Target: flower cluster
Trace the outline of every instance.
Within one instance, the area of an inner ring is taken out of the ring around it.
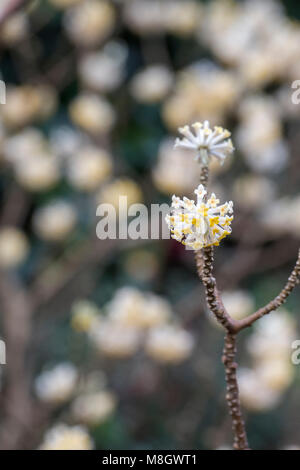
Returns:
[[[85,331],[94,347],[100,352],[101,356],[118,359],[131,357],[143,347],[148,356],[158,362],[177,364],[185,360],[191,355],[194,344],[193,336],[176,321],[176,317],[169,302],[163,298],[152,293],[144,292],[132,287],[124,287],[117,290],[111,301],[105,306],[103,315],[98,311],[96,306],[85,301],[76,302],[73,307],[72,326],[78,331]]]
[[[178,129],[179,131],[184,137],[183,139],[177,139],[174,147],[180,147],[197,150],[196,159],[207,165],[208,163],[208,158],[213,156],[220,160],[221,164],[224,162],[225,158],[233,152],[234,148],[230,139],[231,133],[227,130],[215,125],[214,130],[209,127],[209,121],[204,121],[204,123],[197,122],[192,125],[194,131],[193,133],[188,125]]]
[[[218,205],[219,201],[213,192],[210,198],[206,201],[207,192],[201,184],[194,192],[197,196],[197,202],[184,197],[183,200],[173,194],[171,215],[166,215],[166,221],[171,231],[172,238],[195,250],[214,245],[218,246],[220,241],[229,234],[231,233],[230,225],[233,219],[232,213],[233,211],[233,205],[232,201],[227,202],[222,205]]]
[[[284,393],[294,378],[294,368],[291,362],[291,345],[295,336],[295,323],[289,312],[282,308],[267,317],[262,318],[255,326],[253,332],[248,338],[246,343],[248,351],[252,360],[252,369],[244,367],[240,369],[239,378],[240,395],[242,404],[248,409],[257,412],[263,412],[276,406],[282,398]]]
[[[41,450],[93,450],[93,443],[85,427],[81,426],[70,426],[60,423],[50,429],[46,434],[42,443],[39,448]]]
[[[70,362],[64,362],[50,370],[42,372],[37,378],[35,382],[35,390],[39,399],[45,402],[53,404],[59,404],[68,400],[71,396],[75,389],[78,378],[78,373],[75,367]]]

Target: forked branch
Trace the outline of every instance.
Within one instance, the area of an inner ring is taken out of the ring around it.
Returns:
[[[296,286],[300,281],[300,251],[299,249],[297,261],[294,268],[291,273],[285,286],[279,294],[265,306],[261,308],[251,315],[238,322],[238,331],[251,326],[253,323],[265,315],[277,309],[286,302],[286,300]]]
[[[204,285],[208,307],[215,317],[218,322],[226,331],[225,342],[222,359],[225,368],[226,384],[227,391],[226,396],[229,410],[232,420],[232,426],[234,434],[234,448],[238,450],[248,450],[249,448],[244,421],[242,416],[237,377],[237,363],[235,362],[237,334],[245,328],[249,327],[257,320],[269,313],[279,308],[286,300],[295,287],[300,281],[300,249],[295,266],[285,286],[279,294],[271,301],[266,305],[244,319],[240,320],[234,320],[227,311],[222,301],[213,272],[214,253],[212,245],[201,250],[195,252],[196,263],[198,274]],[[201,169],[200,182],[207,189],[209,172],[208,168],[205,164]]]

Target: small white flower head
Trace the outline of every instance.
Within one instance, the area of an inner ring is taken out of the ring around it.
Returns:
[[[197,152],[195,159],[205,165],[207,165],[210,157],[216,157],[222,165],[226,157],[232,153],[234,149],[232,142],[230,138],[231,134],[228,130],[221,128],[223,127],[215,126],[213,130],[209,126],[209,121],[204,121],[204,123],[197,122],[192,125],[194,132],[191,129],[189,125],[179,128],[179,132],[184,136],[182,139],[176,138],[175,147],[180,147],[198,151]]]
[[[206,191],[203,185],[199,185],[197,189],[194,191],[197,196],[197,202],[184,197],[182,200],[174,195],[172,199],[172,207],[171,214],[166,216],[166,221],[171,232],[172,238],[193,249],[197,250],[214,245],[218,246],[221,240],[231,233],[230,225],[233,219],[233,205],[232,200],[221,205],[218,205],[220,201],[216,197],[214,192],[206,202]]]
[[[43,441],[39,448],[41,450],[92,450],[94,446],[91,438],[86,428],[82,426],[69,426],[63,423],[59,423],[47,431]]]
[[[42,372],[37,378],[35,382],[35,390],[39,399],[47,403],[56,404],[61,404],[70,398],[74,390],[75,390],[78,377],[78,373],[75,367],[70,362],[65,362],[58,365],[51,370]]]

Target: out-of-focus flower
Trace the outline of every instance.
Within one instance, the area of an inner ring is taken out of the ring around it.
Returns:
[[[155,295],[151,294],[147,294],[145,298],[145,303],[143,315],[140,325],[147,328],[152,327],[162,324],[166,322],[171,318],[172,312],[171,307],[168,301]]]
[[[98,325],[100,318],[100,311],[96,305],[92,302],[88,300],[79,300],[75,302],[72,306],[72,315],[71,324],[74,330],[81,332],[87,332],[96,324]]]
[[[111,130],[115,121],[115,113],[110,103],[102,97],[89,93],[85,93],[77,96],[70,105],[70,117],[74,123],[86,131],[92,134],[105,134]]]
[[[139,346],[141,337],[140,336],[140,330],[133,327],[126,327],[123,325],[114,321],[107,320],[107,321],[100,322],[99,326],[93,327],[89,334],[92,342],[99,351],[101,353],[112,358],[126,358],[133,355],[137,350]]]
[[[151,329],[147,338],[145,347],[147,354],[158,362],[167,363],[179,363],[183,361],[188,357],[189,357],[192,351],[194,342],[190,333],[177,326],[171,325],[165,325],[163,326],[159,326]]]
[[[124,325],[131,326],[140,326],[139,321],[143,313],[144,303],[144,297],[141,291],[137,289],[130,287],[125,287],[118,290],[114,296],[112,300],[108,305],[109,316],[112,320]]]
[[[72,40],[77,43],[84,46],[93,46],[97,45],[107,38],[112,32],[115,25],[115,10],[110,2],[103,0],[86,0],[67,10],[64,21],[66,30]]]
[[[280,111],[276,102],[270,96],[261,95],[259,96],[253,96],[249,97],[242,102],[240,106],[239,113],[241,120],[236,133],[236,137],[238,145],[241,149],[250,168],[258,172],[268,172],[275,173],[280,171],[286,166],[288,159],[287,147],[282,138],[282,128],[280,118]]]
[[[30,191],[44,191],[53,187],[58,181],[60,177],[60,169],[56,158],[49,154],[38,154],[36,155],[28,156],[28,158],[19,160],[15,166],[15,172],[17,181],[25,188]]]
[[[174,148],[173,139],[171,138],[166,138],[160,143],[158,154],[158,160],[153,172],[153,179],[156,186],[163,193],[170,195],[175,193],[180,195],[187,194],[196,186],[199,180],[200,172],[199,167],[195,160],[190,158],[190,151],[183,148]],[[184,173],[184,179],[182,176]]]
[[[22,12],[18,12],[9,17],[1,26],[1,30],[0,35],[1,39],[6,45],[11,46],[19,42],[24,39],[27,35],[29,30],[29,24],[27,15]]]
[[[295,197],[288,197],[277,200],[273,200],[270,204],[266,206],[260,215],[260,219],[265,228],[269,230],[270,234],[278,236],[279,235],[288,233],[299,238],[300,234],[300,196]]]
[[[65,239],[70,233],[74,227],[77,219],[77,215],[73,205],[63,200],[56,200],[36,210],[33,219],[33,225],[38,236],[45,240],[57,242]]]
[[[233,197],[237,205],[242,207],[246,209],[256,209],[259,207],[265,206],[269,203],[274,200],[275,195],[276,191],[275,184],[269,179],[265,177],[251,174],[247,174],[236,179],[233,185]]]
[[[29,250],[29,247],[27,239],[23,232],[16,228],[7,226],[0,229],[0,268],[8,269],[17,267],[24,262]]]
[[[153,34],[161,33],[164,29],[164,18],[162,14],[162,2],[159,0],[131,0],[124,5],[124,17],[125,21],[132,30],[137,33],[143,35]]]
[[[59,404],[64,402],[70,398],[74,391],[76,383],[78,379],[78,374],[76,368],[69,362],[58,364],[54,369],[48,371],[42,372],[37,378],[35,382],[35,390],[39,399],[48,403],[55,404]]]
[[[216,157],[222,164],[226,157],[232,153],[234,149],[230,137],[231,133],[227,130],[220,127],[215,126],[213,131],[210,127],[208,121],[204,121],[204,123],[197,122],[192,125],[194,132],[191,131],[190,127],[186,125],[182,128],[179,128],[179,132],[184,136],[183,139],[176,138],[175,147],[181,147],[194,150],[196,151],[195,159],[205,165],[208,164],[209,157]]]
[[[127,55],[127,48],[123,43],[117,42],[109,42],[100,52],[92,52],[84,56],[79,63],[79,76],[84,85],[98,92],[105,93],[115,90],[122,82],[124,78],[124,66]]]
[[[131,93],[137,101],[144,103],[153,103],[158,102],[165,98],[171,89],[173,84],[173,74],[165,65],[151,65],[135,75],[130,85]]]
[[[291,345],[295,335],[295,323],[288,313],[282,308],[275,312],[272,312],[270,316],[262,318],[255,326],[252,335],[248,338],[247,347],[253,359],[253,366],[252,370],[246,369],[241,369],[239,381],[242,401],[249,409],[260,411],[271,408],[279,402],[283,393],[293,380],[294,372],[290,359],[291,349]]]
[[[294,214],[291,213],[291,202],[290,198],[281,198],[283,199],[274,200],[269,203],[262,211],[260,215],[260,220],[263,226],[275,237],[289,232],[291,228],[294,218]]]
[[[254,153],[250,152],[246,154],[246,160],[249,166],[255,171],[261,172],[278,173],[286,167],[288,160],[288,147],[284,141],[279,141],[272,145],[269,146],[264,149],[258,150],[256,156]]]
[[[122,207],[119,207],[119,199],[122,195],[127,197],[127,207],[133,204],[143,202],[143,197],[142,192],[140,186],[133,180],[129,178],[125,177],[121,177],[114,180],[104,185],[101,189],[97,197],[97,203],[107,203],[113,205],[117,211],[121,209],[122,212]]]
[[[249,86],[263,86],[287,73],[286,69],[295,59],[295,53],[293,45],[296,39],[290,40],[295,35],[290,21],[285,19],[281,5],[275,1],[247,0],[243,2],[237,2],[218,0],[206,4],[205,26],[199,31],[200,38],[204,38],[216,56],[223,62],[240,67],[241,74]],[[287,43],[293,46],[287,48]],[[267,16],[268,24],[264,21]]]
[[[94,446],[92,441],[89,435],[87,430],[82,426],[68,426],[64,424],[58,424],[50,429],[46,434],[43,442],[39,448],[41,450],[92,450]]]
[[[68,161],[68,170],[67,175],[70,182],[73,186],[79,190],[86,191],[93,191],[106,179],[111,175],[112,169],[112,164],[111,157],[107,151],[90,145],[79,149]]]
[[[208,119],[213,123],[222,123],[227,112],[233,109],[241,93],[242,88],[236,76],[233,72],[222,69],[212,62],[203,60],[190,65],[178,73],[174,90],[166,100],[163,106],[162,115],[165,123],[172,131],[187,123]]]
[[[238,374],[238,379],[241,402],[247,409],[255,411],[262,411],[266,410],[271,409],[277,405],[280,399],[280,394],[274,390],[273,390],[262,383],[259,376],[256,371],[251,369],[241,368]]]
[[[279,61],[276,54],[266,54],[266,51],[262,49],[261,50],[249,50],[245,57],[241,60],[240,65],[240,71],[241,79],[245,82],[245,86],[252,88],[258,88],[263,87],[270,82],[277,78],[278,73],[278,69],[277,65]]]
[[[25,160],[32,157],[38,157],[46,152],[47,148],[47,143],[42,133],[38,129],[32,128],[26,128],[20,132],[11,136],[6,138],[3,144],[3,154],[5,159],[13,164],[21,160]]]
[[[116,398],[112,393],[108,391],[103,390],[92,394],[91,393],[80,396],[75,399],[72,405],[72,415],[75,420],[83,424],[91,426],[99,424],[104,422],[111,416],[114,411],[116,407]]]
[[[254,301],[251,295],[247,291],[237,290],[235,291],[224,291],[222,294],[222,300],[226,309],[227,309],[231,317],[237,320],[241,319],[249,315],[253,311],[254,307]]]
[[[174,195],[172,201],[172,210],[171,215],[166,215],[166,221],[171,232],[171,237],[185,245],[197,250],[214,245],[218,246],[221,240],[231,233],[230,225],[234,216],[229,216],[233,211],[233,205],[232,201],[226,203],[218,207],[219,201],[213,193],[206,203],[205,198],[207,193],[202,184],[197,189],[194,191],[197,196],[197,203],[185,197],[182,200]]]
[[[6,96],[6,105],[1,107],[1,114],[5,125],[10,128],[18,128],[29,124],[41,118],[45,119],[50,116],[55,109],[56,103],[55,93],[53,89],[43,85],[41,86],[21,85],[23,86],[7,87]]]
[[[55,127],[50,131],[50,135],[49,139],[50,147],[54,154],[63,159],[67,158],[77,152],[81,147],[85,146],[89,143],[89,139],[87,135],[80,131],[69,126],[63,126],[65,125]]]
[[[179,0],[132,0],[126,3],[124,11],[125,21],[133,31],[141,35],[154,34],[165,32],[169,32],[176,35],[184,36],[193,34],[201,21],[201,6],[195,0],[189,0],[182,2]]]
[[[108,306],[109,319],[122,325],[143,328],[151,327],[166,322],[171,315],[171,309],[169,303],[165,300],[153,294],[148,293],[144,294],[138,290],[130,287],[126,287],[117,291],[113,299]]]
[[[291,383],[293,379],[294,375],[293,365],[291,363],[288,356],[287,357],[271,359],[259,363],[255,369],[262,383],[271,389],[277,391],[281,391],[286,389]]]
[[[291,345],[295,335],[295,325],[293,320],[286,310],[280,307],[280,309],[268,316],[261,319],[255,326],[255,332],[249,338],[247,344],[248,349],[253,358],[259,362],[269,360],[273,360],[276,358],[281,359],[285,357],[289,360]]]
[[[202,16],[202,6],[196,1],[192,0],[188,0],[184,2],[179,0],[175,0],[167,1],[163,0],[164,16],[166,23],[166,27],[167,31],[175,35],[183,37],[188,36],[194,33],[201,26]]]

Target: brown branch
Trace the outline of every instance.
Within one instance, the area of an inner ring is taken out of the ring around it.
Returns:
[[[242,418],[241,406],[239,398],[239,392],[236,374],[237,365],[235,361],[236,347],[236,333],[238,330],[238,322],[230,317],[221,300],[217,287],[216,281],[213,275],[213,247],[207,247],[202,250],[202,255],[200,251],[196,252],[196,259],[199,277],[201,278],[205,289],[207,304],[217,320],[223,327],[226,331],[225,344],[222,360],[224,364],[227,388],[227,392],[226,397],[230,414],[232,418],[232,425],[234,433],[234,448],[238,450],[244,450],[249,449],[247,439],[244,422]]]
[[[196,262],[199,276],[202,280],[205,290],[207,303],[210,309],[215,316],[218,322],[224,327],[227,332],[235,332],[237,327],[237,321],[231,318],[225,308],[221,300],[217,287],[216,280],[213,276],[212,272],[213,268],[213,247],[207,247],[202,250],[202,253],[199,251],[196,252]]]
[[[245,328],[250,326],[258,319],[274,310],[278,309],[285,301],[295,287],[300,281],[300,249],[297,261],[287,283],[279,295],[265,306],[253,314],[246,318],[241,320],[235,320],[230,317],[221,300],[215,279],[213,276],[213,247],[208,247],[200,251],[196,252],[196,262],[199,276],[202,280],[203,284],[205,288],[207,303],[211,311],[215,316],[218,322],[223,326],[226,331],[224,352],[222,360],[225,366],[227,393],[226,397],[228,404],[233,426],[234,436],[234,448],[241,450],[249,449],[244,422],[242,418],[241,407],[239,396],[239,392],[236,374],[237,364],[235,363],[236,345],[236,336],[238,332]]]
[[[0,298],[3,315],[2,314],[3,331],[7,352],[7,365],[5,368],[4,384],[4,389],[2,397],[2,412],[3,416],[0,437],[0,449],[16,449],[24,439],[24,435],[26,435],[31,424],[32,412],[32,405],[30,393],[31,372],[26,361],[32,330],[32,310],[28,296],[25,291],[19,283],[14,277],[1,273],[0,290]]]
[[[204,165],[201,167],[200,180],[200,184],[202,184],[206,189],[208,184],[209,170],[208,166]]]
[[[207,165],[202,165],[201,167],[200,180],[200,184],[202,184],[203,185],[206,190],[208,185],[209,169]],[[202,250],[200,250],[195,253],[195,257],[197,269],[200,278],[202,278],[203,260],[202,254]],[[205,201],[207,198],[207,194],[204,198]]]
[[[28,213],[30,206],[30,202],[31,198],[19,185],[13,182],[4,197],[3,208],[0,217],[0,225],[22,225],[24,222]]]
[[[239,396],[239,391],[237,379],[237,363],[235,362],[236,348],[236,334],[227,333],[225,337],[225,341],[222,359],[225,368],[225,372],[227,389],[226,399],[228,404],[229,410],[232,420],[232,425],[234,433],[234,449],[239,450],[249,450],[245,426],[241,411],[241,406]]]
[[[287,298],[291,293],[296,286],[300,281],[300,249],[298,253],[298,258],[296,262],[295,266],[289,277],[287,282],[285,286],[279,294],[271,301],[265,306],[261,308],[251,315],[239,321],[238,330],[239,331],[245,328],[249,327],[256,321],[265,315],[279,308],[283,304],[285,303]]]
[[[236,335],[243,329],[250,326],[258,319],[274,310],[278,309],[285,301],[295,287],[300,281],[300,250],[299,250],[297,262],[285,286],[278,296],[261,309],[243,320],[233,320],[225,308],[218,290],[216,280],[213,276],[213,246],[195,252],[196,265],[198,274],[203,283],[205,289],[207,304],[218,322],[222,325],[226,332],[224,349],[222,358],[225,368],[227,391],[226,397],[230,414],[232,418],[232,426],[234,434],[234,448],[238,450],[249,450],[245,426],[242,416],[237,377],[237,363],[235,362],[236,348]],[[200,182],[207,189],[209,171],[207,165],[201,168]]]
[[[230,317],[221,299],[217,286],[216,280],[213,276],[213,271],[214,251],[212,246],[207,247],[202,250],[196,251],[195,255],[198,274],[203,283],[205,289],[207,304],[217,320],[224,328],[226,332],[224,349],[222,359],[225,368],[226,384],[227,391],[226,398],[232,420],[232,426],[234,434],[234,448],[237,450],[245,450],[249,449],[244,421],[243,421],[236,373],[237,369],[237,365],[235,361],[236,347],[236,338],[237,322]],[[207,188],[209,171],[207,166],[201,166],[200,184]]]

